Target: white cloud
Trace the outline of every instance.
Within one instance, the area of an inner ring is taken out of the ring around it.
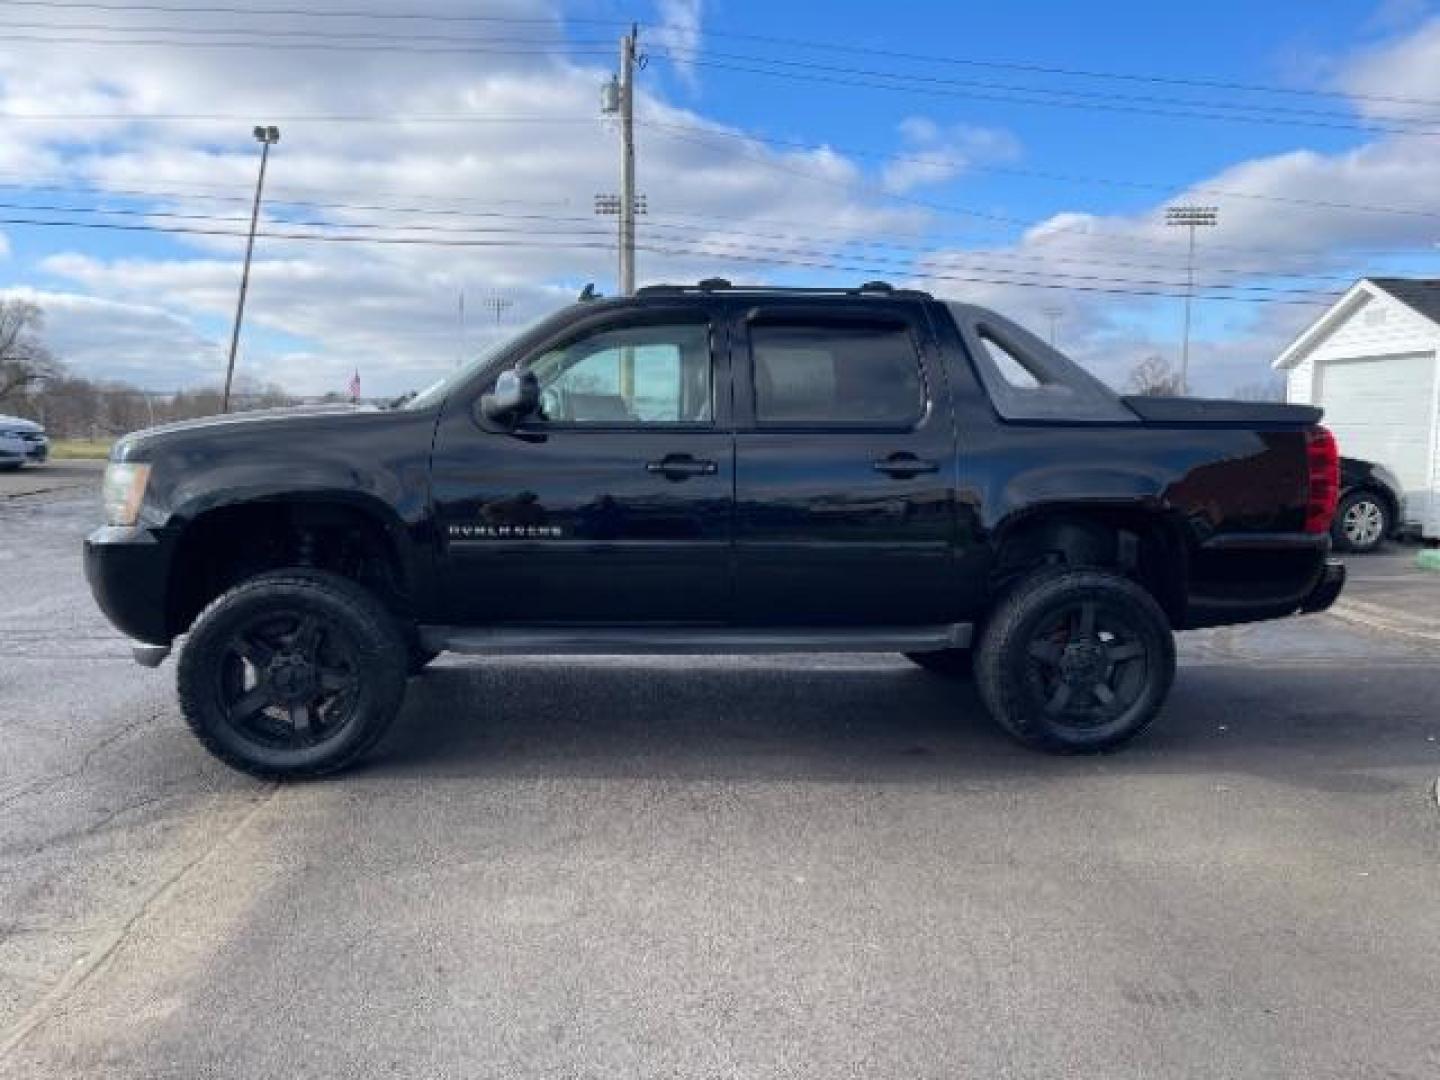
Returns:
[[[294,219],[330,221],[350,236],[415,236],[451,246],[303,243],[262,236],[257,247],[241,366],[303,392],[325,391],[360,365],[369,392],[397,392],[424,383],[452,366],[461,347],[456,308],[462,288],[476,313],[484,296],[500,292],[513,300],[512,324],[560,303],[586,282],[613,279],[614,222],[593,217],[591,195],[615,189],[616,136],[597,115],[597,90],[612,68],[608,56],[589,67],[564,59],[554,32],[562,23],[548,4],[515,0],[484,13],[546,20],[505,34],[557,41],[538,58],[534,44],[477,56],[458,49],[428,54],[330,53],[47,45],[0,56],[0,107],[17,112],[241,114],[233,123],[200,120],[158,124],[77,121],[29,122],[0,158],[107,190],[172,190],[233,197],[234,202],[176,196],[154,209],[227,218],[193,225],[243,232],[257,159],[249,122],[277,122],[284,136],[270,159],[265,229],[284,231]],[[778,152],[663,101],[642,81],[637,93],[640,184],[651,210],[641,225],[640,279],[694,279],[719,273],[752,280],[765,274],[735,242],[735,231],[763,235],[778,247],[819,231],[838,238],[871,236],[921,219],[915,210],[887,208],[849,190],[862,170],[834,152]],[[196,326],[224,327],[233,313],[242,242],[234,237],[185,236],[165,255],[99,255],[114,248],[75,243],[38,263],[48,278],[121,304],[154,306]],[[146,379],[163,388],[204,377],[205,365],[177,361],[169,339],[160,337]],[[698,43],[700,4],[677,4],[667,14],[682,42]],[[373,113],[392,117],[384,123],[313,122],[291,117]],[[376,25],[327,19],[325,31],[375,33]],[[77,369],[99,355],[71,335]],[[303,19],[275,17],[272,30],[315,29]],[[495,331],[472,314],[469,347]],[[473,114],[475,123],[434,123],[425,116]],[[284,208],[283,198],[348,205]],[[446,7],[470,16],[476,7],[458,0]],[[143,15],[115,12],[114,19],[144,24]],[[492,117],[524,117],[524,123],[490,123]]]
[[[1433,275],[1440,267],[1440,141],[1431,135],[1385,134],[1338,153],[1301,150],[1243,161],[1163,197],[1139,212],[1115,216],[1066,210],[1034,225],[1017,243],[986,249],[949,250],[928,259],[918,277],[938,291],[998,307],[1045,335],[1055,308],[1060,344],[1118,386],[1136,361],[1150,354],[1179,355],[1180,299],[1115,296],[1089,288],[1181,293],[1186,278],[1183,233],[1164,224],[1164,207],[1181,202],[1219,206],[1219,226],[1200,232],[1196,264],[1200,293],[1226,293],[1279,300],[1306,297],[1225,288],[1259,284],[1278,290],[1342,291],[1356,276],[1394,267],[1396,258]],[[1324,308],[1278,303],[1244,304],[1201,299],[1192,350],[1192,383],[1200,392],[1223,393],[1236,385],[1263,380],[1275,355]],[[1343,84],[1353,92],[1379,97],[1440,97],[1440,23],[1440,19],[1341,64]],[[1073,284],[1071,289],[1040,289],[1018,284],[959,283],[946,277],[984,277],[1015,282],[1058,278]],[[1356,102],[1359,112],[1381,108],[1373,102]]]
[[[218,343],[199,334],[186,320],[154,305],[108,299],[79,293],[19,288],[0,290],[0,296],[30,300],[41,307],[45,316],[44,336],[50,347],[76,371],[94,379],[127,381],[158,390],[178,389],[200,382],[215,381],[224,357]]]
[[[1356,97],[1357,110],[1374,120],[1434,118],[1436,101],[1440,99],[1440,17],[1433,17],[1412,32],[1366,49],[1343,68],[1337,81],[1340,88]],[[1378,100],[1374,99],[1409,99],[1410,103],[1405,100]]]
[[[666,48],[675,70],[694,89],[698,83],[694,62],[702,40],[703,0],[659,0],[658,7],[661,23],[654,35],[658,43]]]
[[[1019,142],[1011,133],[997,129],[962,124],[942,127],[931,119],[915,116],[902,121],[899,127],[904,149],[883,168],[881,180],[886,191],[899,194],[924,186],[942,183],[962,174],[974,164],[1011,162],[1020,156]]]
[[[482,13],[541,20],[488,36],[557,40],[556,49],[529,44],[466,52],[459,37],[454,51],[374,53],[35,44],[0,54],[0,107],[7,111],[226,114],[237,118],[153,124],[82,120],[12,123],[0,152],[0,172],[94,184],[104,191],[138,188],[235,197],[233,202],[177,196],[154,209],[228,217],[217,228],[242,230],[257,161],[249,123],[274,120],[285,134],[272,159],[266,228],[297,219],[333,221],[353,235],[404,235],[495,246],[389,246],[260,239],[240,369],[306,393],[337,389],[358,365],[368,393],[399,393],[452,367],[461,349],[455,302],[462,288],[471,299],[469,348],[495,332],[478,314],[485,295],[513,298],[512,324],[555,305],[585,282],[613,280],[613,220],[592,217],[591,195],[615,189],[616,136],[597,116],[597,90],[614,65],[610,53],[581,63],[559,52],[557,8],[540,0],[485,4]],[[1179,301],[1082,292],[1083,276],[1117,279],[1121,287],[1172,292],[1184,278],[1180,239],[1161,219],[1165,203],[1182,200],[1220,204],[1221,225],[1201,238],[1201,285],[1253,282],[1288,272],[1343,274],[1358,266],[1344,251],[1428,249],[1440,238],[1440,141],[1431,136],[1379,136],[1341,153],[1298,151],[1242,162],[1126,216],[1086,213],[1081,203],[1038,224],[1016,242],[936,253],[916,269],[939,293],[990,303],[1045,332],[1057,304],[1059,341],[1117,382],[1146,353],[1177,351]],[[901,151],[873,173],[834,150],[782,152],[662,99],[642,76],[639,86],[639,183],[651,210],[641,223],[641,281],[726,276],[755,281],[784,271],[764,262],[767,250],[836,250],[847,240],[871,242],[933,223],[932,215],[864,193],[864,183],[901,194],[1019,156],[1018,143],[1008,133],[914,117],[900,125]],[[55,343],[79,370],[167,389],[213,379],[239,281],[239,240],[193,236],[129,251],[75,240],[39,263]],[[1263,377],[1266,363],[1313,309],[1205,303],[1193,351],[1197,386],[1213,392]],[[1351,93],[1440,98],[1440,20],[1336,65]],[[676,0],[662,12],[681,49],[701,42],[701,4]],[[1295,205],[1296,199],[1415,207],[1415,216]],[[1078,288],[1054,290],[946,278],[1053,280],[1059,274]],[[376,33],[373,21],[324,20],[327,33]],[[387,115],[384,123],[315,122],[293,116]],[[315,21],[275,15],[270,31],[315,30]],[[144,26],[160,16],[115,10],[106,21]],[[473,2],[438,0],[427,9],[475,15]],[[475,123],[433,123],[422,117],[469,112]],[[819,268],[802,271],[812,280],[854,280]],[[279,199],[349,204],[286,209]],[[1266,195],[1234,199],[1215,190]]]

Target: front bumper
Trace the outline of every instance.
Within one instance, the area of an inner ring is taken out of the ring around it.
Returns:
[[[86,578],[98,604],[111,623],[124,634],[146,645],[168,646],[171,640],[167,616],[167,594],[170,545],[165,537],[148,528],[105,526],[92,533],[84,542],[84,562]]]
[[[1346,567],[1342,562],[1332,559],[1326,559],[1321,576],[1312,590],[1302,603],[1300,609],[1300,613],[1314,613],[1324,611],[1331,607],[1343,589],[1346,579]]]

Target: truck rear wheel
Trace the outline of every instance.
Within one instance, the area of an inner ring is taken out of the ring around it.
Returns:
[[[211,604],[195,621],[180,659],[178,677],[181,708],[190,727],[208,750],[233,767],[264,778],[311,777],[333,772],[358,761],[386,732],[403,700],[408,661],[407,644],[393,617],[375,597],[352,581],[320,571],[290,570],[263,574],[241,583]]]
[[[1138,735],[1152,722],[1168,695],[1175,671],[1174,637],[1163,611],[1146,591],[1128,578],[1096,568],[1044,572],[1020,584],[1001,601],[981,636],[976,658],[977,687],[990,712],[1006,731],[1026,745],[1058,753],[1098,752],[1115,747]]]

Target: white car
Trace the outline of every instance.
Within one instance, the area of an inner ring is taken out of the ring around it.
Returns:
[[[38,464],[47,460],[49,451],[49,441],[42,426],[32,421],[12,416],[0,415],[0,471],[15,470],[27,463]]]

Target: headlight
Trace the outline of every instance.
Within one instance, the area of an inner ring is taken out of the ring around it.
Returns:
[[[114,526],[130,526],[135,524],[143,501],[150,472],[150,465],[134,463],[111,463],[106,467],[102,487],[102,499],[106,524]]]

